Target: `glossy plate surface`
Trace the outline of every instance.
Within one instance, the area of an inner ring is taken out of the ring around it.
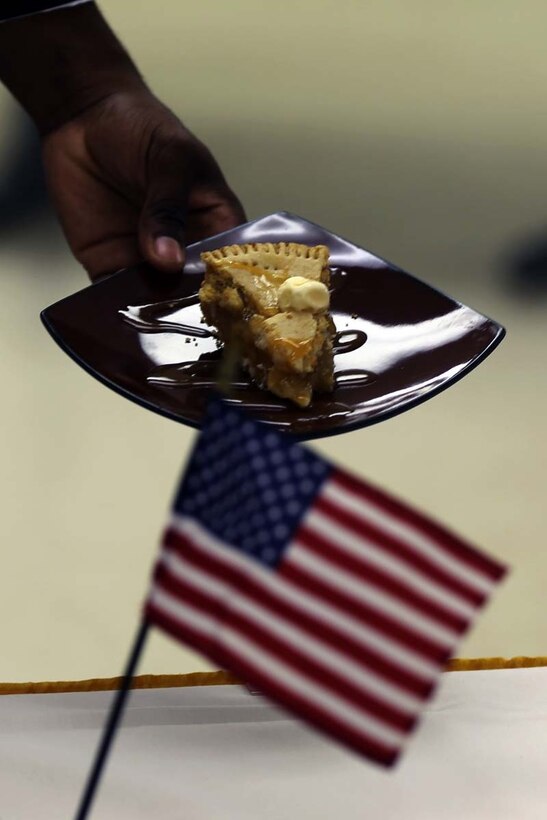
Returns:
[[[324,244],[330,247],[332,275],[331,307],[338,333],[336,343],[336,388],[333,394],[315,397],[310,407],[303,410],[253,386],[242,373],[237,375],[231,401],[245,405],[255,416],[304,440],[334,434],[378,422],[414,406],[455,382],[487,356],[503,338],[505,331],[500,325],[357,246],[308,221],[283,211],[254,221],[189,247],[184,275],[173,278],[162,277],[145,266],[123,270],[47,308],[42,314],[43,323],[57,342],[79,364],[109,387],[150,409],[191,426],[198,426],[206,403],[214,387],[220,353],[208,327],[202,323],[197,294],[204,270],[200,261],[201,251],[235,243],[293,241],[312,245]]]

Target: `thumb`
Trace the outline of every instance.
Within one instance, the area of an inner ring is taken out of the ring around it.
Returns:
[[[172,165],[167,171],[160,168],[152,169],[149,187],[140,219],[139,230],[139,243],[143,257],[157,269],[167,272],[177,272],[182,270],[185,260],[185,222],[188,205],[188,189],[185,184],[185,176],[177,173]]]

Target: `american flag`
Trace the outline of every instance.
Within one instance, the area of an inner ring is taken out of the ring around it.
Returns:
[[[220,400],[211,405],[173,506],[145,611],[146,618],[176,638],[189,644],[316,727],[376,761],[389,766],[395,762],[443,668],[474,615],[506,571],[504,567],[421,514],[272,429],[243,415],[236,407]]]

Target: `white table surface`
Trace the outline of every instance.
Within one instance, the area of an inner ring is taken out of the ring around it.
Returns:
[[[92,817],[97,820],[279,820],[283,818],[331,820],[544,820],[547,815],[547,668],[448,673],[399,765],[389,772],[360,759],[292,720],[261,697],[252,696],[237,685],[134,691]],[[0,820],[62,820],[72,818],[112,692],[0,696]]]

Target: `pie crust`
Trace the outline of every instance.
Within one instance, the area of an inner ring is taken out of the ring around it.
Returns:
[[[205,321],[216,328],[219,338],[226,345],[235,344],[244,367],[259,386],[302,407],[309,406],[313,392],[330,392],[333,388],[333,341],[335,329],[328,311],[328,288],[330,283],[329,252],[326,246],[310,246],[294,243],[256,243],[228,246],[200,254],[207,269],[199,295]],[[299,300],[299,309],[281,309],[278,303],[279,288],[293,276],[322,283],[326,295],[324,306],[303,309]]]

